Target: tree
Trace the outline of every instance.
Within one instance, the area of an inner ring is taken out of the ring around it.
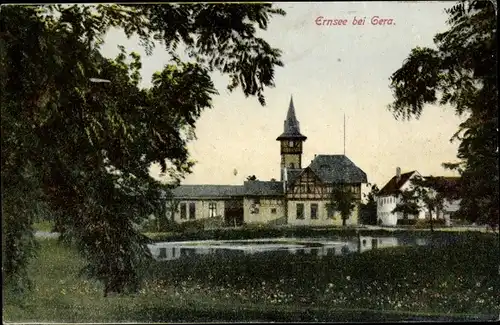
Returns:
[[[256,176],[255,175],[251,175],[246,177],[247,181],[254,181],[258,180]]]
[[[377,204],[376,197],[379,191],[379,189],[376,184],[370,185],[371,187],[370,192],[363,194],[366,202],[361,204],[360,206],[362,213],[361,212],[362,218],[362,222],[366,224],[372,225],[376,225],[377,221]]]
[[[423,203],[427,210],[429,214],[429,222],[431,231],[433,231],[433,212],[436,212],[436,219],[440,210],[441,211],[443,207],[445,196],[443,193],[442,183],[439,178],[431,177],[433,176],[422,178],[424,177],[416,176],[411,181],[414,187],[414,191],[418,200]]]
[[[346,221],[350,216],[356,205],[356,201],[354,195],[348,186],[342,183],[343,184],[332,184],[332,191],[330,197],[330,201],[326,207],[332,211],[339,211],[342,219],[342,225],[346,227]]]
[[[257,96],[260,103],[265,105],[264,88],[273,86],[275,67],[283,65],[280,59],[281,53],[256,35],[258,29],[266,29],[272,16],[285,14],[270,4],[230,5],[203,4],[127,5],[114,5],[89,6],[73,5],[36,6],[2,6],[0,42],[0,73],[2,128],[2,237],[3,275],[6,283],[20,285],[26,278],[26,267],[36,248],[32,226],[33,220],[44,209],[54,217],[64,242],[76,244],[88,263],[85,270],[88,275],[105,282],[105,293],[137,289],[142,269],[151,259],[147,238],[134,227],[149,216],[162,214],[170,191],[193,167],[186,146],[194,131],[195,123],[202,111],[212,107],[212,98],[217,92],[210,77],[212,70],[230,76],[229,90],[240,88],[246,96]],[[120,55],[113,59],[103,57],[99,51],[103,36],[111,27],[123,29],[128,36],[138,35],[149,54],[156,39],[172,56],[171,62],[161,71],[154,74],[152,88],[140,88],[141,58],[135,53],[128,53],[122,46]],[[166,186],[149,176],[149,166],[157,162],[172,181]],[[190,57],[190,61],[182,61],[176,51],[181,44]],[[91,78],[108,79],[109,83],[92,83]]]
[[[425,104],[452,105],[458,115],[467,117],[451,140],[460,140],[457,157],[459,161],[455,163],[445,163],[444,167],[456,169],[461,174],[461,214],[466,215],[470,221],[485,223],[498,224],[499,216],[499,208],[498,126],[497,54],[497,23],[496,10],[492,1],[462,0],[449,10],[448,31],[436,35],[434,39],[437,49],[418,47],[412,50],[408,58],[403,64],[390,78],[395,100],[389,107],[396,118],[409,119],[413,117],[419,118]]]
[[[407,220],[410,215],[416,216],[419,214],[420,208],[418,200],[418,196],[416,192],[413,188],[402,190],[398,190],[397,198],[398,198],[396,205],[392,212],[393,213],[401,213],[403,216],[403,220]]]

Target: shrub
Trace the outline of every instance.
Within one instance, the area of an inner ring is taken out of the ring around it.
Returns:
[[[430,226],[430,221],[427,219],[423,220],[422,218],[415,223],[415,228],[429,228]],[[433,219],[433,226],[436,227],[441,227],[445,225],[445,220],[443,219]]]
[[[411,225],[415,225],[417,221],[416,219],[401,219],[397,221],[397,225],[399,226],[402,225],[400,226]]]

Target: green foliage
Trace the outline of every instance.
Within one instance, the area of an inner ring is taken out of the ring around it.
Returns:
[[[356,206],[356,202],[354,194],[350,189],[350,187],[343,184],[332,184],[332,190],[329,203],[327,203],[327,209],[335,211],[339,211],[342,219],[342,225],[346,227],[346,221],[349,217]]]
[[[366,202],[360,204],[360,223],[368,225],[376,225],[377,221],[377,204],[376,197],[379,191],[379,189],[376,184],[371,185],[370,192],[363,194],[365,198]]]
[[[444,203],[445,195],[443,191],[442,184],[439,180],[439,178],[431,177],[433,176],[422,178],[424,177],[416,176],[411,181],[418,200],[424,204],[429,214],[429,220],[431,231],[433,230],[433,212],[435,212],[437,218],[437,213],[442,210]]]
[[[400,213],[403,215],[403,219],[407,219],[409,215],[415,216],[419,214],[420,208],[418,201],[418,196],[417,192],[413,189],[408,189],[403,191],[399,190],[397,196],[399,199],[396,204],[396,206],[391,213]]]
[[[85,269],[88,275],[103,281],[107,291],[123,291],[126,287],[137,288],[140,279],[141,267],[150,261],[150,253],[146,245],[150,240],[135,229],[150,215],[164,215],[171,187],[176,185],[193,167],[186,144],[193,137],[195,124],[202,111],[212,107],[212,98],[217,92],[210,77],[210,72],[218,71],[231,77],[229,88],[240,87],[247,96],[254,95],[264,104],[263,88],[273,86],[274,68],[282,65],[279,51],[257,36],[257,27],[265,29],[271,16],[285,14],[268,4],[222,6],[211,4],[182,5],[167,4],[163,5],[103,5],[3,6],[0,21],[2,31],[0,40],[2,137],[3,268],[5,279],[17,285],[35,248],[31,225],[43,215],[52,215],[63,242],[75,242],[88,263]],[[137,53],[128,53],[122,46],[116,59],[104,58],[99,52],[103,37],[112,26],[124,30],[127,35],[138,35],[149,53],[156,39],[172,56],[171,62],[153,76],[151,89],[139,88],[141,59]],[[154,163],[160,164],[162,172],[173,180],[169,186],[160,183],[149,176],[149,167]],[[194,60],[182,63],[175,51],[178,44],[183,44]],[[92,83],[91,78],[108,79],[111,83]]]
[[[419,219],[398,219],[397,222],[397,226],[412,226],[416,224],[418,220]]]
[[[498,203],[499,193],[498,144],[498,116],[497,57],[497,21],[496,10],[492,1],[462,0],[447,11],[449,30],[436,35],[434,39],[437,49],[423,48],[414,48],[402,67],[391,76],[391,86],[396,100],[388,107],[396,118],[409,119],[413,117],[419,117],[425,104],[453,105],[458,115],[465,115],[466,119],[452,139],[461,141],[458,151],[459,163],[444,163],[445,167],[458,170],[461,175],[460,197],[462,200],[460,213],[468,216],[469,220],[483,223],[498,224],[499,216]]]
[[[429,226],[432,230],[434,226],[441,226],[441,227],[445,226],[445,220],[443,219],[435,219],[431,221],[429,218],[429,220],[425,219],[426,220],[418,219],[414,224],[414,228],[419,229],[429,228]]]

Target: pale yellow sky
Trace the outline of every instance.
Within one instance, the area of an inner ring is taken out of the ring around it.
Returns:
[[[343,150],[343,114],[346,114],[346,155],[367,174],[369,182],[382,186],[394,175],[397,165],[404,171],[417,170],[424,175],[455,175],[441,167],[441,163],[455,160],[458,144],[449,141],[463,118],[457,118],[452,108],[428,106],[419,120],[410,122],[396,121],[386,107],[392,100],[388,77],[398,69],[414,46],[433,46],[433,35],[447,29],[444,9],[453,6],[453,2],[363,2],[354,3],[340,2],[336,3],[279,3],[288,14],[284,17],[275,17],[262,35],[271,45],[282,49],[285,66],[276,70],[276,87],[265,91],[267,106],[261,107],[256,98],[246,98],[239,89],[230,94],[226,91],[227,78],[217,75],[212,76],[220,94],[213,99],[214,108],[203,113],[197,124],[197,140],[189,145],[191,155],[197,162],[192,173],[185,178],[184,184],[242,184],[248,175],[256,175],[259,180],[278,179],[280,166],[279,143],[275,139],[282,132],[289,101],[292,93],[302,133],[308,137],[304,145],[303,163],[305,167],[318,154],[341,154]],[[106,36],[103,54],[109,57],[116,55],[120,44],[141,54],[143,59],[143,86],[149,86],[152,73],[161,69],[170,60],[164,49],[157,47],[152,56],[147,57],[135,38],[128,40],[122,32],[112,31]],[[319,16],[329,19],[348,19],[347,26],[317,26],[316,21]],[[375,26],[370,23],[372,16],[393,19],[393,25]],[[353,17],[359,18],[366,17],[364,26],[352,26]],[[153,166],[151,174],[157,177],[159,169]]]

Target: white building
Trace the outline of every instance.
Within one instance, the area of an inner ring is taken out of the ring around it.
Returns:
[[[403,215],[400,213],[392,213],[400,199],[398,196],[399,192],[412,189],[412,185],[411,180],[417,176],[421,176],[417,171],[413,171],[401,174],[401,170],[398,166],[396,170],[396,174],[379,192],[377,196],[377,220],[379,224],[387,226],[397,226],[397,221],[403,219]],[[408,219],[425,219],[425,211],[422,204],[422,208],[420,212],[417,216],[412,215],[408,216]]]
[[[403,219],[403,213],[392,213],[400,199],[399,194],[401,191],[410,190],[413,188],[412,179],[418,176],[422,177],[417,171],[413,171],[405,173],[401,173],[399,166],[396,170],[396,174],[379,192],[377,196],[377,218],[379,224],[387,226],[396,226],[399,220]],[[442,210],[435,213],[433,213],[433,219],[442,218],[449,221],[451,215],[459,209],[460,204],[460,200],[447,200],[445,199]],[[424,219],[429,218],[429,214],[423,202],[418,202],[420,209],[418,215],[409,215],[407,219]],[[455,177],[441,177],[444,181],[451,182],[455,182],[459,179]]]

